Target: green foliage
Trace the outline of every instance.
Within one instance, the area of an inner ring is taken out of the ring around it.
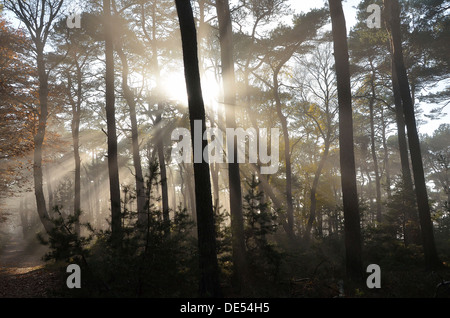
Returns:
[[[230,216],[229,212],[225,211],[222,206],[215,206],[214,209],[215,224],[216,236],[216,244],[219,267],[222,269],[223,274],[227,277],[231,277],[232,273],[232,252],[231,241],[232,243],[231,227],[226,224],[226,221]]]
[[[92,256],[88,261],[92,269],[91,292],[98,296],[119,297],[185,297],[197,292],[191,288],[197,285],[195,281],[195,264],[197,252],[195,246],[195,240],[189,237],[192,224],[184,208],[175,212],[174,221],[168,229],[166,223],[162,221],[162,213],[156,209],[151,212],[148,223],[143,227],[137,226],[133,227],[133,231],[129,228],[125,235],[119,248],[112,248],[110,237],[110,231],[102,231],[97,234],[98,239],[91,249]]]
[[[162,220],[162,212],[150,204],[148,211],[146,224],[138,224],[135,213],[126,209],[122,215],[123,221],[123,235],[120,246],[112,245],[111,230],[95,230],[89,224],[85,225],[90,233],[87,237],[78,236],[75,231],[75,225],[79,220],[80,214],[63,217],[58,207],[54,210],[61,216],[53,220],[54,228],[49,234],[48,241],[41,237],[42,243],[49,245],[50,251],[46,256],[46,260],[55,260],[66,265],[71,264],[77,264],[81,267],[82,275],[82,288],[69,290],[62,288],[63,296],[76,297],[183,297],[191,296],[196,293],[197,257],[196,241],[192,235],[193,222],[185,209],[180,206],[174,213],[173,219],[170,224]],[[123,203],[125,207],[129,202],[125,199]]]
[[[85,258],[88,254],[88,249],[87,249],[93,238],[92,234],[86,237],[79,237],[75,229],[76,225],[79,221],[82,212],[80,210],[78,213],[71,215],[65,217],[61,212],[61,207],[56,206],[52,209],[56,217],[52,219],[53,228],[46,237],[40,233],[38,234],[38,238],[41,244],[49,246],[50,251],[44,256],[44,260],[48,260],[63,261],[69,263],[85,263]],[[89,224],[85,224],[86,228],[91,228]]]
[[[249,188],[247,193],[244,197],[243,214],[244,214],[245,228],[244,227],[247,252],[252,266],[256,268],[259,273],[266,277],[272,277],[274,280],[278,275],[282,259],[282,255],[278,250],[274,244],[269,241],[268,237],[276,232],[277,228],[277,215],[271,211],[269,204],[263,200],[264,193],[257,190],[261,181],[257,181],[255,175],[252,175],[252,180],[246,183]]]

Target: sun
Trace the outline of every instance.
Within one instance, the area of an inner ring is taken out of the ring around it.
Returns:
[[[172,72],[168,73],[161,76],[163,92],[167,99],[181,104],[186,106],[188,105],[188,101],[186,85],[184,73],[180,72]],[[202,85],[202,93],[205,107],[211,110],[216,111],[218,110],[220,93],[221,92],[220,85],[214,77],[209,74],[202,75],[201,87]]]

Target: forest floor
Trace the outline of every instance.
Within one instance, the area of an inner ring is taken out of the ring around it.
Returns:
[[[3,247],[0,253],[0,298],[45,298],[52,297],[51,293],[58,285],[58,274],[44,267],[45,263],[42,258],[46,252],[46,248],[38,244],[30,244],[22,239],[14,238],[10,238]]]

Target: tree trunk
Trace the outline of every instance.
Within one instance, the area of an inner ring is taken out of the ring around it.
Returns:
[[[147,214],[145,210],[146,204],[145,185],[140,155],[139,142],[139,136],[136,111],[136,102],[133,93],[128,84],[128,77],[129,71],[128,62],[121,45],[118,42],[116,49],[121,60],[122,66],[122,88],[124,96],[129,108],[130,114],[131,129],[132,149],[133,163],[135,171],[136,196],[137,202],[137,210],[138,222],[141,226],[147,224],[147,219],[146,221]]]
[[[71,125],[72,133],[73,147],[75,168],[74,179],[74,215],[81,212],[81,160],[79,150],[79,131],[81,110],[82,92],[82,74],[80,66],[78,62],[79,61],[75,61],[76,73],[76,82],[77,88],[75,93],[76,97],[76,102],[72,96],[72,92],[70,91],[72,86],[72,79],[69,73],[67,75],[69,95],[69,100],[72,107],[72,121]],[[75,231],[79,236],[80,232],[80,224],[79,219],[75,224]]]
[[[37,55],[37,64],[39,84],[39,101],[40,111],[37,131],[34,137],[34,155],[33,172],[35,191],[36,204],[39,217],[47,233],[53,229],[53,224],[50,220],[46,205],[43,188],[42,154],[48,115],[48,96],[49,92],[48,83],[48,76],[46,69],[44,58],[44,44],[40,42],[36,43]]]
[[[373,67],[372,60],[370,63],[372,73],[371,78],[371,96],[369,100],[370,124],[371,151],[374,168],[375,177],[376,195],[376,221],[381,224],[382,218],[381,211],[382,207],[381,198],[381,185],[379,169],[378,164],[378,160],[376,151],[375,132],[374,104],[376,96],[375,89],[375,71]]]
[[[108,164],[110,195],[111,207],[111,236],[114,245],[119,245],[122,234],[121,231],[121,215],[120,188],[118,166],[118,152],[115,116],[115,103],[114,80],[114,63],[113,40],[111,16],[111,7],[110,0],[103,0],[104,19],[105,43],[106,71],[106,111],[108,155]]]
[[[156,130],[155,141],[160,173],[161,195],[162,200],[163,219],[167,229],[170,225],[168,189],[167,180],[167,172],[164,154],[164,147],[162,121],[162,116],[164,109],[164,107],[161,100],[157,100],[157,115],[154,124]],[[153,1],[152,6],[152,29],[151,36],[148,32],[145,25],[145,18],[144,3],[141,3],[141,27],[146,38],[151,44],[153,56],[152,63],[156,84],[156,91],[160,93],[160,70],[158,58],[158,50],[156,32],[157,23],[156,18],[157,1]],[[161,99],[159,95],[157,99]]]
[[[222,296],[219,280],[219,271],[216,250],[216,238],[213,207],[212,203],[211,186],[209,164],[203,160],[199,163],[194,161],[194,170],[195,192],[199,251],[200,279],[200,295],[204,297],[220,297]],[[188,98],[188,103],[191,131],[194,132],[195,123],[196,119],[201,121],[201,131],[202,136],[206,130],[205,108],[203,100],[198,62],[196,29],[191,5],[189,1],[181,0],[175,0],[180,26],[183,52],[183,56],[185,75]],[[207,140],[202,140],[202,146],[201,151],[207,147]],[[192,145],[194,146],[195,142],[195,136],[191,133]],[[193,149],[194,158],[199,155],[196,151],[197,146]]]
[[[397,77],[401,98],[403,102],[405,121],[407,128],[408,139],[414,178],[416,196],[425,257],[425,266],[427,270],[439,268],[442,264],[438,257],[435,244],[433,229],[425,179],[419,138],[416,125],[414,107],[403,57],[400,21],[400,8],[398,0],[384,0],[385,8],[387,12],[387,25],[391,37],[393,53],[392,55]]]
[[[292,191],[292,168],[291,161],[290,144],[288,130],[288,125],[286,117],[282,112],[282,108],[281,101],[279,94],[279,88],[278,75],[281,69],[281,68],[286,62],[282,61],[275,70],[273,76],[273,89],[276,105],[277,113],[281,123],[283,133],[284,145],[285,143],[284,152],[286,168],[286,197],[287,229],[287,233],[290,239],[294,239],[294,219],[293,215],[294,213]],[[287,62],[287,59],[284,60]]]
[[[157,128],[156,141],[157,152],[160,172],[161,191],[163,215],[163,219],[167,229],[170,227],[169,208],[168,188],[167,181],[167,172],[164,154],[164,143],[163,138],[164,134],[162,124],[162,116],[164,109],[162,102],[158,100],[158,110],[154,126]],[[156,1],[154,1],[152,8],[152,37],[151,39],[153,55],[153,65],[156,79],[157,91],[159,91],[161,81],[160,78],[160,71],[158,57],[158,49],[156,35]],[[143,23],[143,27],[145,30],[145,23]]]
[[[330,142],[327,140],[325,140],[325,148],[320,161],[314,177],[313,183],[311,188],[310,199],[311,203],[310,204],[310,208],[308,221],[305,230],[304,237],[305,241],[309,241],[312,227],[314,222],[316,218],[316,213],[317,199],[316,194],[321,174],[326,161],[327,160],[330,146]]]
[[[406,193],[404,204],[405,205],[404,220],[405,227],[404,228],[404,241],[405,245],[413,244],[419,244],[419,239],[416,234],[420,232],[418,224],[418,213],[415,200],[410,200],[414,194],[413,184],[410,166],[409,158],[408,143],[405,128],[406,124],[405,123],[403,103],[400,92],[395,64],[392,58],[391,66],[392,74],[391,73],[395,108],[395,112],[397,127],[397,131],[400,157],[401,165],[403,186]]]
[[[237,138],[235,134],[232,145],[227,139],[228,147],[233,147],[233,155],[232,162],[228,161],[228,170],[230,197],[230,205],[233,259],[235,280],[236,287],[240,289],[249,273],[247,264],[244,231],[244,224],[242,206],[242,190],[241,188],[237,146]],[[236,99],[235,78],[233,49],[232,28],[229,4],[228,0],[217,0],[216,4],[219,26],[219,36],[221,51],[222,72],[223,82],[224,100],[226,119],[226,127],[236,129]]]
[[[382,141],[384,153],[384,166],[386,178],[386,186],[387,198],[390,199],[391,197],[391,182],[390,171],[389,154],[386,135],[387,124],[385,120],[383,107],[381,110],[382,136]]]
[[[348,278],[357,282],[362,281],[362,262],[361,255],[362,249],[359,208],[357,191],[353,137],[352,105],[350,79],[348,48],[345,21],[341,0],[329,0],[330,11],[331,15],[337,85],[339,108],[339,132],[340,154],[341,178],[343,197],[344,223],[345,248],[346,252],[346,273]]]

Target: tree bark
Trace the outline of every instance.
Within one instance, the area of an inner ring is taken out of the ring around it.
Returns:
[[[235,282],[236,287],[240,289],[249,273],[248,268],[245,244],[243,212],[242,209],[242,192],[240,178],[240,170],[238,161],[237,138],[235,135],[232,145],[227,139],[228,146],[233,148],[233,152],[234,156],[232,162],[228,162],[228,170],[230,197],[230,207],[231,221],[232,241],[233,259]],[[219,25],[219,35],[221,54],[223,85],[226,122],[226,127],[236,129],[236,99],[235,78],[233,50],[232,27],[229,4],[229,0],[216,0],[216,9]]]
[[[372,158],[374,166],[375,179],[376,193],[376,221],[380,224],[382,220],[381,209],[382,211],[381,194],[381,183],[379,170],[378,161],[376,150],[375,129],[374,106],[376,96],[375,87],[375,72],[372,61],[370,61],[371,71],[372,71],[370,83],[371,87],[371,96],[369,100],[370,126],[371,150]]]
[[[329,153],[330,144],[329,140],[325,140],[325,146],[323,154],[318,167],[315,173],[313,183],[311,187],[310,200],[311,201],[310,205],[310,209],[308,221],[305,230],[304,237],[305,241],[309,241],[312,227],[314,222],[316,218],[316,214],[317,200],[316,194],[321,174]]]
[[[361,255],[362,249],[359,208],[357,191],[353,137],[352,105],[350,79],[349,62],[346,25],[341,0],[329,0],[330,11],[331,15],[337,85],[339,108],[339,134],[341,178],[343,197],[344,223],[344,229],[346,257],[346,273],[348,278],[359,283],[362,279],[362,262]]]
[[[122,234],[121,227],[121,213],[120,192],[120,188],[118,166],[118,153],[117,138],[115,116],[115,103],[114,80],[114,51],[111,16],[111,5],[110,0],[103,0],[104,21],[105,43],[106,71],[106,90],[105,101],[107,128],[108,162],[109,181],[111,208],[111,237],[114,245],[119,245]]]
[[[287,119],[282,112],[282,108],[281,101],[279,93],[279,85],[278,76],[282,66],[283,66],[292,55],[294,51],[292,51],[292,54],[288,54],[284,59],[278,66],[274,71],[273,78],[273,89],[276,105],[277,113],[281,123],[283,133],[284,145],[285,143],[284,152],[286,168],[286,197],[287,229],[287,233],[290,239],[294,239],[294,219],[293,215],[294,213],[292,191],[292,172],[291,157],[289,136]]]
[[[74,157],[75,168],[74,183],[74,214],[81,213],[81,160],[79,150],[79,134],[80,118],[82,95],[82,75],[80,67],[77,61],[76,63],[76,70],[77,88],[76,93],[77,99],[75,102],[71,96],[70,100],[72,105],[72,134]],[[80,224],[79,219],[75,224],[75,231],[79,236],[80,232]],[[69,74],[69,90],[71,87],[71,79]]]
[[[403,57],[400,21],[400,8],[398,0],[384,0],[387,21],[388,31],[390,33],[392,45],[392,56],[397,76],[400,94],[403,104],[404,116],[407,129],[408,140],[414,179],[416,196],[424,250],[425,260],[425,266],[427,270],[439,268],[442,264],[437,254],[434,238],[433,227],[431,220],[430,206],[429,205],[421,152],[415,117],[414,107]]]
[[[396,68],[394,61],[392,58],[391,67],[391,74],[395,107],[395,111],[400,158],[401,165],[403,186],[406,193],[405,200],[404,225],[404,242],[406,246],[412,243],[419,244],[420,238],[417,237],[420,230],[418,224],[418,213],[415,200],[409,200],[414,194],[413,184],[409,158],[408,143],[405,128],[406,127],[404,113],[404,109],[399,87]]]
[[[147,201],[145,193],[145,185],[140,155],[139,138],[136,110],[136,102],[133,93],[128,84],[128,78],[129,70],[127,58],[124,53],[121,44],[116,45],[116,51],[117,51],[122,64],[122,88],[124,96],[129,108],[130,113],[131,131],[133,164],[135,171],[136,196],[137,202],[137,210],[138,222],[141,226],[147,224],[145,206],[146,208]]]
[[[212,202],[211,187],[209,164],[203,160],[199,163],[194,161],[194,173],[196,208],[200,265],[200,295],[204,297],[220,297],[222,296],[219,280],[219,271],[216,250],[216,238],[214,218]],[[191,131],[194,132],[195,121],[200,120],[202,125],[201,130],[202,136],[206,130],[205,111],[202,93],[198,61],[198,51],[195,23],[191,5],[189,1],[181,0],[175,0],[180,25],[183,53],[184,68],[188,98],[188,103]],[[202,140],[202,146],[201,151],[207,147],[207,140]],[[195,136],[191,133],[192,145],[195,145]],[[193,150],[194,159],[196,156],[196,146]]]
[[[388,123],[385,120],[383,107],[381,110],[382,133],[382,141],[384,153],[384,166],[386,178],[386,186],[387,198],[390,199],[391,197],[391,182],[390,169],[389,156],[389,152],[387,144],[386,131]]]
[[[162,101],[158,99],[157,104],[157,115],[154,124],[157,133],[155,139],[160,173],[161,195],[162,200],[163,220],[167,229],[170,225],[169,208],[168,187],[167,182],[167,172],[164,154],[164,147],[162,121],[162,116],[164,109]],[[159,94],[161,81],[160,76],[160,70],[158,58],[158,50],[156,34],[156,29],[157,25],[156,16],[157,2],[153,1],[151,9],[152,9],[152,32],[150,36],[146,29],[145,22],[144,4],[141,2],[141,26],[146,38],[151,44],[153,56],[152,65],[153,66],[157,90],[156,90]]]

